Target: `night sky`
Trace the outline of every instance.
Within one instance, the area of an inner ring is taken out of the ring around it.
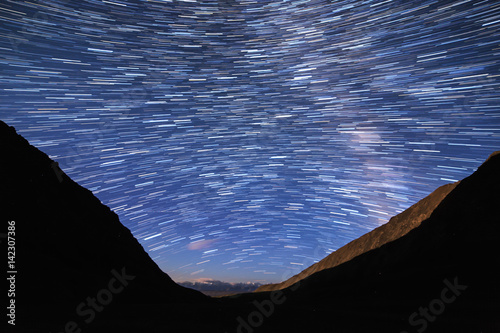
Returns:
[[[0,118],[56,161],[71,178],[88,189],[115,212],[161,268],[177,281],[210,278],[233,282],[246,281],[277,282],[297,273],[345,244],[384,223],[443,184],[462,179],[474,171],[493,151],[500,149],[500,3],[496,1],[314,1],[242,1],[41,0],[19,1],[2,0],[0,7]]]

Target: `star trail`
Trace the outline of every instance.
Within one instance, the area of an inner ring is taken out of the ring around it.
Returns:
[[[159,266],[177,281],[211,278],[233,282],[244,281],[278,282],[292,276],[345,244],[384,223],[443,184],[462,179],[475,170],[500,144],[500,4],[496,1],[324,1],[320,0],[282,1],[39,0],[23,1],[3,0],[0,5],[0,118],[56,161],[67,174],[115,211]]]

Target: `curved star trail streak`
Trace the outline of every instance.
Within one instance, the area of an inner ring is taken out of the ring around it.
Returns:
[[[380,225],[441,185],[468,176],[498,146],[500,125],[500,4],[495,1],[229,1],[51,0],[3,1],[0,5],[0,117],[59,163],[65,172],[111,207],[163,270],[179,281],[207,277],[229,281],[247,280],[280,281],[314,263],[341,246]]]

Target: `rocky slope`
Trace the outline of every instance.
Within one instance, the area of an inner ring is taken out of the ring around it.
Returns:
[[[470,176],[464,179],[438,204],[425,221],[401,237],[360,255],[340,265],[320,271],[282,290],[241,296],[246,298],[273,299],[273,295],[280,295],[281,304],[259,332],[395,332],[403,333],[416,332],[474,332],[493,333],[500,332],[500,285],[500,270],[500,214],[497,207],[500,202],[500,152],[496,152]]]
[[[440,187],[426,197],[399,214],[391,218],[389,222],[354,240],[335,251],[320,261],[307,268],[298,274],[281,283],[264,285],[258,288],[255,292],[271,291],[286,288],[303,279],[319,271],[337,266],[354,258],[359,255],[367,252],[399,238],[420,225],[422,221],[426,220],[447,195],[457,186],[459,182],[447,184]]]

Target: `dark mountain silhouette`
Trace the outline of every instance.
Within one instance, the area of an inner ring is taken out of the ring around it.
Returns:
[[[317,332],[500,332],[500,248],[500,215],[498,209],[500,202],[500,152],[496,152],[472,175],[462,180],[439,204],[425,221],[405,235],[332,268],[323,270],[304,279],[283,290],[283,296],[286,300],[280,312],[270,317],[263,332],[284,331],[288,328],[295,332],[307,331],[312,328]]]
[[[459,182],[447,184],[440,187],[426,197],[399,214],[391,218],[389,222],[354,240],[335,251],[323,259],[290,278],[280,283],[263,285],[255,291],[259,292],[277,290],[286,288],[315,273],[325,269],[334,267],[346,262],[359,255],[367,252],[399,238],[420,225],[422,221],[426,220],[446,196],[457,186]]]
[[[41,318],[52,318],[57,322],[57,317],[74,318],[76,306],[88,297],[95,297],[100,290],[107,289],[110,280],[115,279],[113,290],[124,289],[120,293],[110,294],[121,302],[148,303],[187,301],[203,301],[206,297],[196,291],[179,286],[153,262],[127,228],[120,223],[117,215],[99,201],[93,194],[70,179],[48,156],[31,145],[12,128],[0,121],[0,182],[2,191],[1,212],[3,221],[15,221],[16,235],[17,297],[19,321],[39,327],[34,318],[23,318],[25,313]],[[90,319],[90,314],[81,317]],[[80,311],[86,312],[87,306]]]
[[[500,250],[500,216],[497,208],[500,202],[500,153],[495,153],[473,174],[451,187],[442,188],[389,222],[385,228],[359,242],[361,248],[348,251],[333,267],[320,270],[281,290],[245,294],[215,299],[210,299],[195,291],[179,286],[163,273],[113,213],[88,191],[71,180],[43,153],[31,146],[10,127],[0,122],[0,181],[2,196],[0,213],[3,221],[16,221],[16,332],[30,333],[63,332],[217,332],[222,333],[317,332],[420,332],[500,332]]]

